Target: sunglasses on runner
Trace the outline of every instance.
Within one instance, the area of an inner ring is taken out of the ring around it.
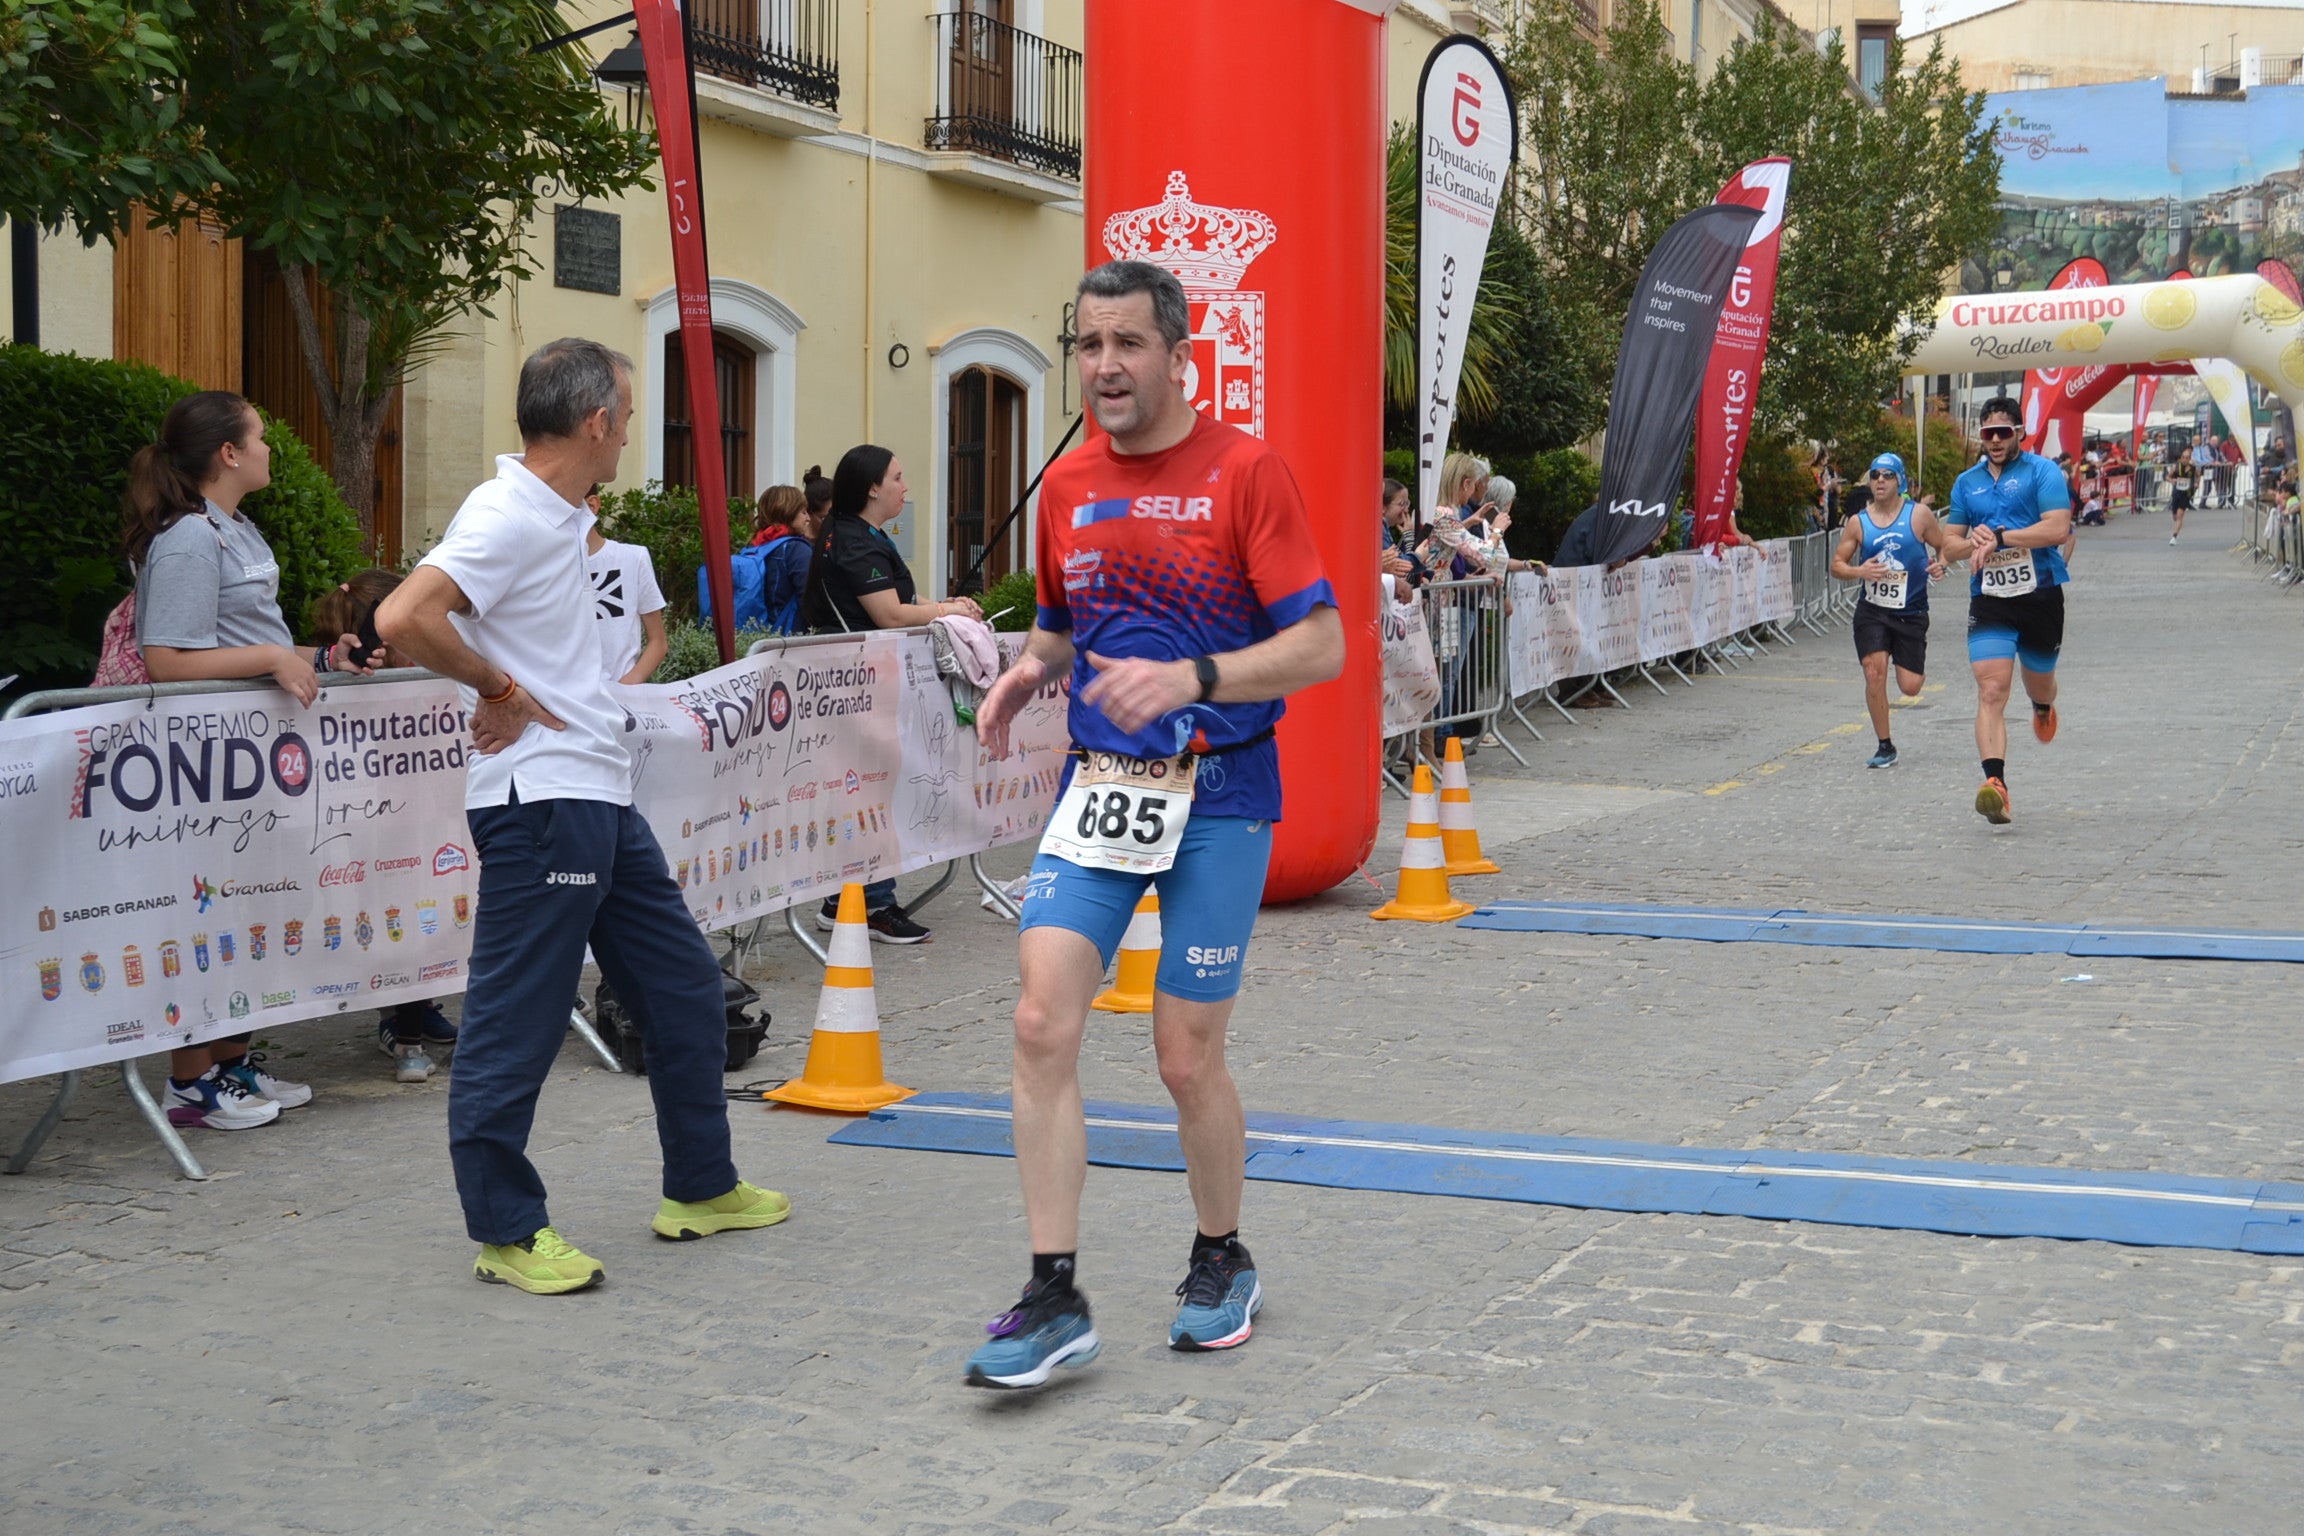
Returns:
[[[1868,478],[1874,480],[1895,480],[1897,476],[1893,470],[1874,470],[1868,472]]]
[[[1986,442],[2009,440],[2017,435],[2017,429],[2012,426],[2000,425],[2002,426],[1985,426],[1979,429],[1979,437]]]

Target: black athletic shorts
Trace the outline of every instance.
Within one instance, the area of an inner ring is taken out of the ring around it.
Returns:
[[[2063,586],[2057,583],[2017,597],[2001,598],[1972,593],[1968,632],[1970,661],[2014,657],[2024,670],[2039,673],[2055,671],[2063,638],[2065,606]]]
[[[2186,487],[2176,487],[2171,489],[2171,502],[2170,509],[2172,513],[2187,511],[2192,507],[2192,490]]]
[[[1927,610],[1903,611],[1880,608],[1860,598],[1854,611],[1853,630],[1858,658],[1886,651],[1895,667],[1917,674],[1924,674],[1928,617]]]

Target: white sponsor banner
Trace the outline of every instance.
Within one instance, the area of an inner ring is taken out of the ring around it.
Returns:
[[[1516,153],[1516,109],[1501,66],[1486,46],[1468,35],[1445,38],[1428,55],[1419,85],[1417,249],[1418,455],[1417,502],[1428,517],[1437,508],[1441,462],[1449,440],[1473,297],[1478,287],[1493,224]]]
[[[1640,653],[1644,661],[1671,656],[1693,648],[1693,600],[1701,558],[1686,554],[1674,554],[1637,563],[1641,578],[1639,634]]]
[[[1513,697],[1520,697],[1549,685],[1555,679],[1547,643],[1548,635],[1545,613],[1549,600],[1546,580],[1533,572],[1518,572],[1508,578],[1508,606],[1507,644],[1508,686]]]
[[[1725,550],[1725,561],[1733,580],[1733,596],[1730,607],[1731,631],[1742,631],[1762,622],[1761,562],[1758,548],[1745,544]]]
[[[1388,737],[1409,729],[1432,714],[1440,699],[1441,684],[1421,602],[1413,599],[1405,603],[1380,602],[1383,670],[1382,733]]]
[[[13,876],[0,889],[0,1081],[83,1067],[264,1027],[462,990],[479,875],[463,811],[467,724],[452,684],[426,679],[330,689],[309,710],[272,691],[141,699],[0,722],[0,805]],[[987,762],[971,729],[958,725],[922,634],[883,634],[787,649],[677,683],[614,689],[630,717],[635,803],[650,820],[691,913],[707,929],[749,920],[854,881],[889,875],[1037,835],[1053,802],[1066,744],[1066,686],[1051,685],[1018,718],[1008,758]]]
[[[1796,605],[1792,568],[1792,553],[1789,541],[1775,540],[1759,545],[1762,568],[1760,602],[1763,621],[1789,618]]]

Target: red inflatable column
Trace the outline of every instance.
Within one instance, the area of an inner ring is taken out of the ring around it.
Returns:
[[[1349,646],[1342,677],[1292,698],[1279,732],[1285,803],[1265,892],[1267,903],[1303,899],[1346,879],[1371,852],[1378,821],[1379,643],[1377,624],[1383,273],[1384,18],[1390,0],[1086,0],[1086,261],[1091,266],[1122,257],[1156,261],[1176,272],[1188,292],[1194,329],[1194,400],[1199,409],[1266,439],[1284,456],[1305,494],[1320,551],[1340,602]]]

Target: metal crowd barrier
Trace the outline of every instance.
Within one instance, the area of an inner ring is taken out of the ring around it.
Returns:
[[[36,691],[9,702],[0,720],[10,720],[53,711],[141,699],[150,704],[161,699],[196,695],[277,691],[277,685],[269,679],[210,680]],[[142,1117],[188,1180],[204,1180],[209,1176],[141,1078],[136,1057],[116,1063],[124,1090]],[[60,1123],[88,1067],[62,1072],[56,1095],[4,1166],[6,1174],[22,1174]],[[321,673],[322,694],[338,688],[430,679],[437,676],[422,668],[403,668],[368,674]],[[570,1026],[610,1072],[622,1073],[621,1063],[579,1008],[571,1009]],[[970,855],[969,869],[986,896],[1013,920],[1018,916],[1014,903],[981,863],[981,855]],[[747,656],[843,641],[848,635],[771,637],[750,646]],[[729,961],[740,963],[758,941],[761,919],[730,933]],[[820,963],[828,963],[827,949],[801,927],[798,905],[784,909],[789,930]],[[947,862],[938,878],[906,906],[917,911],[945,891],[955,878],[955,862]]]
[[[1384,734],[1385,741],[1407,739],[1409,760],[1425,760],[1437,773],[1439,765],[1425,757],[1421,743],[1422,732],[1442,725],[1478,725],[1478,735],[1494,731],[1500,714],[1510,705],[1503,582],[1493,578],[1480,577],[1428,583],[1419,594],[1441,686],[1441,697],[1432,714],[1415,723]],[[1500,732],[1495,739],[1524,767],[1528,761]],[[1384,766],[1383,775],[1394,790],[1406,796],[1408,788]]]

